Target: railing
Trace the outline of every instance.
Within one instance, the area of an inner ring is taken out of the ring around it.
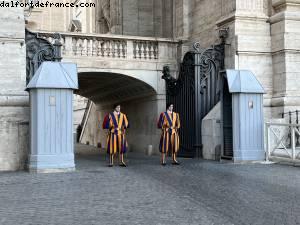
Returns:
[[[299,124],[292,124],[270,123],[266,123],[266,148],[267,160],[276,161],[284,161],[294,163],[300,163],[300,128]]]
[[[60,33],[62,46],[62,57],[74,57],[83,56],[101,58],[112,58],[121,59],[140,60],[155,61],[159,59],[176,59],[177,46],[180,42],[177,40],[162,38],[141,37],[120,35],[95,34],[73,33]],[[41,38],[42,37],[46,39],[52,43],[53,39],[53,32],[37,32]]]
[[[299,123],[300,110],[296,110],[294,111],[290,111],[285,113],[281,113],[282,118],[286,118],[286,116],[288,116],[289,122],[290,123],[292,123],[293,117],[294,116],[295,118],[294,119],[296,124],[300,124]]]

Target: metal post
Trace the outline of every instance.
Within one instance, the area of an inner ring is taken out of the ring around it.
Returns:
[[[296,110],[296,123],[298,126],[299,122],[299,112],[300,111]],[[299,139],[300,137],[298,133],[297,134],[297,141],[296,146],[297,148],[300,144]],[[295,127],[298,129],[296,130],[299,130],[299,126]]]
[[[291,134],[292,138],[291,136],[292,144],[292,159],[294,162],[295,158],[295,126],[294,128],[291,124],[291,128],[292,136]]]
[[[194,145],[197,155],[198,159],[200,156],[201,144],[201,99],[200,101],[201,95],[201,71],[199,54],[195,54],[195,99],[195,141]]]
[[[290,126],[290,131],[288,135],[288,136],[290,140],[289,147],[293,146],[292,145],[292,140],[291,133],[292,131]],[[289,124],[292,124],[292,113],[293,112],[289,111]]]
[[[270,146],[269,133],[269,129],[270,125],[268,124],[266,124],[266,161],[269,161],[270,153]]]

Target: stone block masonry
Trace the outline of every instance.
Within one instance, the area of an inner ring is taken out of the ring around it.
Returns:
[[[5,10],[1,8],[0,19],[1,28],[0,31],[0,113],[0,171],[23,169],[25,165],[28,151],[29,133],[29,99],[28,94],[24,91],[26,83],[26,63],[25,30],[25,25],[23,12],[23,8],[6,8]]]

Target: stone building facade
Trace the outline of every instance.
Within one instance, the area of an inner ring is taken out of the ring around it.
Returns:
[[[28,27],[34,30],[69,31],[73,20],[78,20],[81,25],[81,33],[109,33],[113,34],[173,38],[183,40],[183,52],[190,47],[194,41],[200,41],[202,47],[206,47],[217,42],[217,30],[226,27],[230,27],[226,51],[226,68],[249,69],[255,73],[266,90],[265,100],[266,114],[268,118],[274,117],[278,114],[288,109],[297,107],[299,93],[297,85],[297,79],[299,72],[299,38],[300,29],[299,20],[300,1],[296,0],[219,0],[215,1],[203,0],[149,0],[87,0],[83,2],[94,2],[97,6],[77,9],[34,9],[29,21]]]
[[[70,0],[75,3],[95,3],[95,7],[75,8],[34,8],[28,17],[24,18],[23,9],[19,8],[0,9],[1,33],[1,50],[2,58],[9,58],[8,62],[0,61],[1,81],[1,97],[0,106],[1,116],[0,131],[1,139],[6,141],[0,143],[0,170],[12,170],[24,167],[27,152],[28,128],[28,97],[24,91],[25,85],[25,53],[24,38],[25,18],[27,22],[27,27],[34,31],[45,31],[74,32],[83,34],[97,34],[159,38],[167,38],[180,41],[177,48],[171,56],[179,62],[186,51],[190,49],[193,42],[200,41],[202,49],[218,42],[217,30],[229,27],[229,36],[226,42],[226,68],[235,69],[247,69],[252,70],[267,91],[264,97],[264,113],[267,120],[280,117],[281,113],[291,110],[300,109],[300,0],[158,0]],[[177,65],[172,65],[174,74],[178,73]],[[134,111],[135,104],[132,105],[129,111]],[[158,74],[162,68],[157,68]],[[70,2],[65,0],[58,2]],[[14,140],[18,140],[18,144]]]
[[[23,9],[19,8],[11,8],[7,9],[1,9],[0,18],[1,27],[0,30],[0,42],[1,40],[0,50],[0,105],[0,170],[16,170],[21,169],[24,167],[28,152],[29,134],[29,101],[28,94],[24,91],[26,82],[26,47],[24,39],[25,35],[24,31],[25,27]]]

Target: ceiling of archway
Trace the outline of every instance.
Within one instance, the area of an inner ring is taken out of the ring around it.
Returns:
[[[90,99],[91,100],[96,103],[105,103],[105,104],[117,102],[121,102],[130,100],[155,94],[155,90],[150,86],[142,81],[123,75],[119,74],[107,73],[81,73],[78,75],[79,83],[79,89],[75,93]]]

